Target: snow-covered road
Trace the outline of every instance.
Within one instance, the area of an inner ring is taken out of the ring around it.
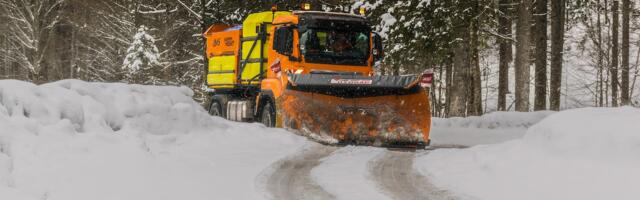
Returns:
[[[266,199],[301,200],[307,199],[314,200],[349,199],[383,199],[416,200],[420,199],[439,200],[453,200],[457,199],[449,192],[438,188],[431,183],[426,177],[414,170],[413,166],[415,158],[428,154],[431,150],[409,151],[405,150],[350,146],[344,147],[327,146],[311,143],[300,151],[275,163],[270,170],[265,170],[264,176],[268,177],[264,187],[268,189]]]
[[[398,151],[386,151],[383,156],[371,162],[372,177],[379,186],[381,188],[394,199],[413,200],[454,200],[457,199],[448,192],[448,191],[437,188],[425,177],[413,169],[414,160],[418,154],[427,155],[428,151],[421,152]]]
[[[334,196],[327,192],[314,181],[310,175],[312,169],[316,167],[321,163],[321,159],[327,157],[333,152],[337,150],[337,147],[324,146],[320,144],[315,144],[311,143],[299,152],[293,155],[274,163],[272,173],[267,175],[269,176],[266,187],[271,195],[267,198],[282,200],[308,200],[335,199]]]
[[[541,112],[537,113],[497,113],[481,117],[444,119],[435,119],[433,136],[434,144],[425,150],[411,151],[370,147],[349,146],[345,147],[324,146],[316,144],[308,145],[300,151],[277,162],[273,165],[274,169],[267,170],[269,179],[266,183],[267,190],[265,195],[267,199],[377,199],[383,200],[387,199],[410,200],[418,199],[441,200],[448,200],[465,199],[456,196],[457,194],[438,187],[431,182],[428,177],[416,170],[414,160],[427,156],[432,151],[442,149],[457,149],[476,145],[498,143],[522,137],[528,127],[552,113],[550,112]]]

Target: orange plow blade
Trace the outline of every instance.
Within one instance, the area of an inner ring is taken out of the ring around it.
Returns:
[[[376,78],[357,77],[349,79],[354,81],[343,81],[338,83],[371,83],[366,85],[320,84],[310,84],[308,80],[295,82],[284,93],[278,101],[279,124],[283,127],[321,142],[333,144],[355,144],[379,146],[399,146],[403,147],[412,146],[424,146],[429,144],[429,132],[431,123],[428,96],[424,90],[411,81],[396,81],[392,84],[384,84],[385,80],[376,82]],[[321,76],[313,79],[328,79],[331,83],[335,78]],[[361,80],[375,80],[370,82]]]

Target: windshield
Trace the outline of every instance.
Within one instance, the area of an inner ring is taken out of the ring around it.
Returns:
[[[300,34],[300,49],[305,58],[306,62],[313,63],[331,64],[352,65],[361,65],[366,66],[369,55],[369,32],[361,31],[324,30],[315,28],[313,29],[308,29]]]

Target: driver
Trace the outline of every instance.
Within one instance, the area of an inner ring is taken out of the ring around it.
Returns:
[[[368,51],[368,36],[363,33],[358,33],[356,39],[355,47],[357,48],[359,53]]]
[[[301,36],[300,43],[304,45],[301,46],[301,52],[304,54],[308,53],[306,52],[313,53],[317,53],[320,51],[320,47],[319,43],[320,43],[315,31],[311,30],[308,30]]]
[[[337,33],[333,32],[334,37],[334,41],[331,47],[334,52],[342,52],[350,49],[354,47],[350,44],[350,43],[346,35],[342,33]]]

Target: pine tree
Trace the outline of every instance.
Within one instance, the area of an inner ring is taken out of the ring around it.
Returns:
[[[160,81],[161,74],[160,54],[155,44],[155,38],[148,33],[148,28],[143,25],[141,25],[134,37],[128,50],[123,64],[123,68],[126,74],[125,75],[127,81],[131,83],[148,84],[158,84]]]

